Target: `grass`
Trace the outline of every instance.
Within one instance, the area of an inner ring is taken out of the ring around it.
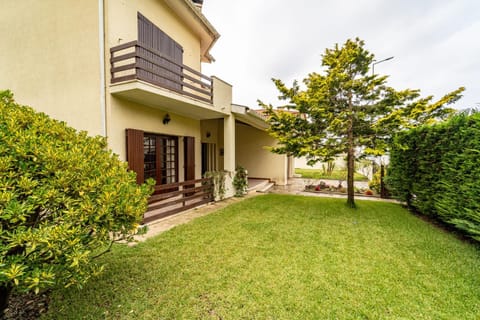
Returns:
[[[295,174],[301,174],[302,178],[319,180],[319,179],[342,180],[347,180],[347,170],[333,170],[332,175],[327,175],[323,173],[323,170],[319,169],[305,169],[295,168]],[[367,177],[359,173],[355,172],[354,175],[354,181],[368,181]]]
[[[474,245],[463,242],[412,215],[396,204],[370,201],[357,201],[358,210],[347,209],[344,199],[334,199],[280,195],[265,195],[244,200],[209,215],[173,229],[134,247],[116,246],[112,254],[102,257],[102,261],[108,264],[106,273],[89,283],[82,291],[71,288],[54,292],[46,319],[477,319],[480,312],[480,252]]]

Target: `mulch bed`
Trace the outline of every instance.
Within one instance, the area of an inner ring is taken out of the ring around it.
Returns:
[[[39,319],[41,314],[45,313],[48,309],[49,297],[49,292],[46,292],[38,294],[31,293],[25,294],[13,293],[9,300],[9,307],[5,311],[5,315],[2,320],[30,320]]]

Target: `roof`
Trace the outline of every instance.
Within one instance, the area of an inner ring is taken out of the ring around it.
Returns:
[[[266,130],[269,126],[266,121],[266,117],[260,112],[263,110],[252,110],[248,107],[234,104],[232,104],[232,111],[235,115],[235,118],[251,126],[261,130]]]
[[[202,62],[211,62],[216,61],[209,52],[219,37],[221,36],[214,27],[191,0],[164,0],[167,5],[189,26],[191,30],[199,36],[201,47],[201,54]]]

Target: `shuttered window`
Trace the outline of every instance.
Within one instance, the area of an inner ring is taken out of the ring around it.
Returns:
[[[175,63],[173,63],[161,58],[142,48],[139,48],[139,56],[144,58],[138,59],[139,67],[138,74],[140,78],[144,78],[170,88],[177,90],[181,90],[182,73],[183,57],[183,48],[176,42],[153,23],[140,13],[138,13],[138,42],[147,47],[153,49]]]
[[[195,178],[195,141],[194,137],[184,137],[184,148],[185,180],[194,180]]]
[[[130,170],[136,172],[137,176],[137,183],[140,184],[144,182],[144,135],[143,131],[139,130],[131,129],[127,129],[126,134],[127,150],[126,148],[128,166]]]

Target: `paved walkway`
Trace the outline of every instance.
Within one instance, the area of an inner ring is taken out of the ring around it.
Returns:
[[[229,198],[218,202],[214,202],[189,210],[170,216],[169,216],[147,224],[148,229],[146,234],[140,236],[136,236],[135,239],[140,242],[144,241],[149,238],[155,236],[176,226],[182,224],[187,223],[198,217],[204,216],[211,213],[223,208],[229,205],[243,200],[249,198],[259,195],[259,193],[253,192],[241,198],[235,197]]]
[[[204,216],[232,204],[261,194],[256,192],[250,192],[244,197],[240,198],[234,197],[221,201],[212,203],[186,211],[147,224],[148,230],[146,234],[141,236],[137,236],[136,240],[141,242],[151,237],[155,236],[176,226],[182,224],[187,223],[198,217]],[[346,195],[336,194],[317,193],[309,192],[304,192],[304,179],[299,178],[295,178],[289,181],[289,185],[285,186],[275,186],[271,192],[281,194],[294,194],[298,195],[335,198],[346,198]],[[355,195],[356,200],[357,199],[377,201],[398,202],[398,201],[390,199],[381,199],[379,198]]]

